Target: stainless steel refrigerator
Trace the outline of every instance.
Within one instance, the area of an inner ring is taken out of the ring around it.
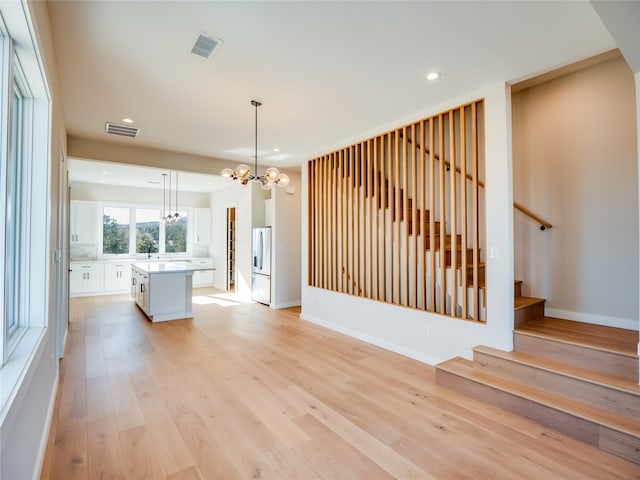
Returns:
[[[262,228],[254,228],[252,236],[252,299],[263,304],[270,305],[271,301],[271,227],[266,227]]]

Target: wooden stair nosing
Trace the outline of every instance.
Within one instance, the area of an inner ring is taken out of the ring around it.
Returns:
[[[541,389],[568,398],[572,398],[595,407],[600,408],[640,421],[640,386],[624,379],[537,356],[518,352],[506,352],[483,346],[474,347],[474,368],[520,383],[535,384]]]
[[[618,377],[571,365],[522,352],[506,352],[486,346],[478,346],[473,348],[473,352],[477,351],[494,356],[499,356],[513,362],[527,365],[531,365],[539,369],[551,372],[559,372],[566,376],[595,384],[605,386],[626,393],[636,395],[640,398],[640,385]]]
[[[436,372],[441,371],[451,375],[455,375],[472,382],[481,384],[486,387],[546,407],[589,423],[621,433],[640,440],[640,421],[636,420],[570,399],[532,387],[486,373],[475,370],[471,361],[459,357],[454,358],[436,366]],[[554,427],[553,423],[548,426]]]
[[[636,382],[638,378],[638,359],[626,353],[594,346],[592,345],[574,342],[568,342],[561,338],[556,338],[548,336],[537,335],[533,332],[528,332],[514,329],[514,350],[519,352],[542,356],[564,363],[580,367],[586,367],[592,370]]]
[[[594,345],[576,340],[571,340],[555,337],[551,334],[534,331],[521,327],[514,329],[514,334],[524,335],[562,344],[566,344],[598,351],[620,356],[637,359],[638,355],[634,354],[610,347],[605,347]]]
[[[530,297],[519,296],[514,299],[514,309],[516,310],[523,309],[530,306],[545,303],[545,299]]]
[[[638,343],[640,343],[639,331],[607,326],[587,323],[570,320],[551,317],[545,315],[522,327],[524,330],[537,332],[555,337],[586,344],[596,346],[600,345],[611,346],[616,350],[626,352],[636,357],[638,352]]]

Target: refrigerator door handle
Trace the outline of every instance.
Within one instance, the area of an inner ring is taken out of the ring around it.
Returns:
[[[263,259],[264,255],[263,246],[263,233],[261,230],[259,233],[259,250],[258,254],[260,258],[260,263],[259,268],[261,272],[263,268]]]

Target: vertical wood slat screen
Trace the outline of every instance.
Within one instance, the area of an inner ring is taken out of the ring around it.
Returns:
[[[484,320],[485,273],[480,232],[484,223],[483,195],[484,154],[482,150],[484,130],[484,100],[480,99],[308,161],[309,236],[308,282],[311,286],[469,320]]]

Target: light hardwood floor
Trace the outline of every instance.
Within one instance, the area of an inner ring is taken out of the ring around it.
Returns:
[[[495,407],[488,406],[434,384],[434,368],[300,320],[299,309],[273,310],[261,305],[237,303],[212,289],[197,289],[194,319],[151,324],[126,295],[78,298],[71,301],[72,318],[65,358],[61,362],[60,384],[41,479],[95,479],[204,480],[221,478],[318,479],[621,479],[640,478],[640,467]]]

